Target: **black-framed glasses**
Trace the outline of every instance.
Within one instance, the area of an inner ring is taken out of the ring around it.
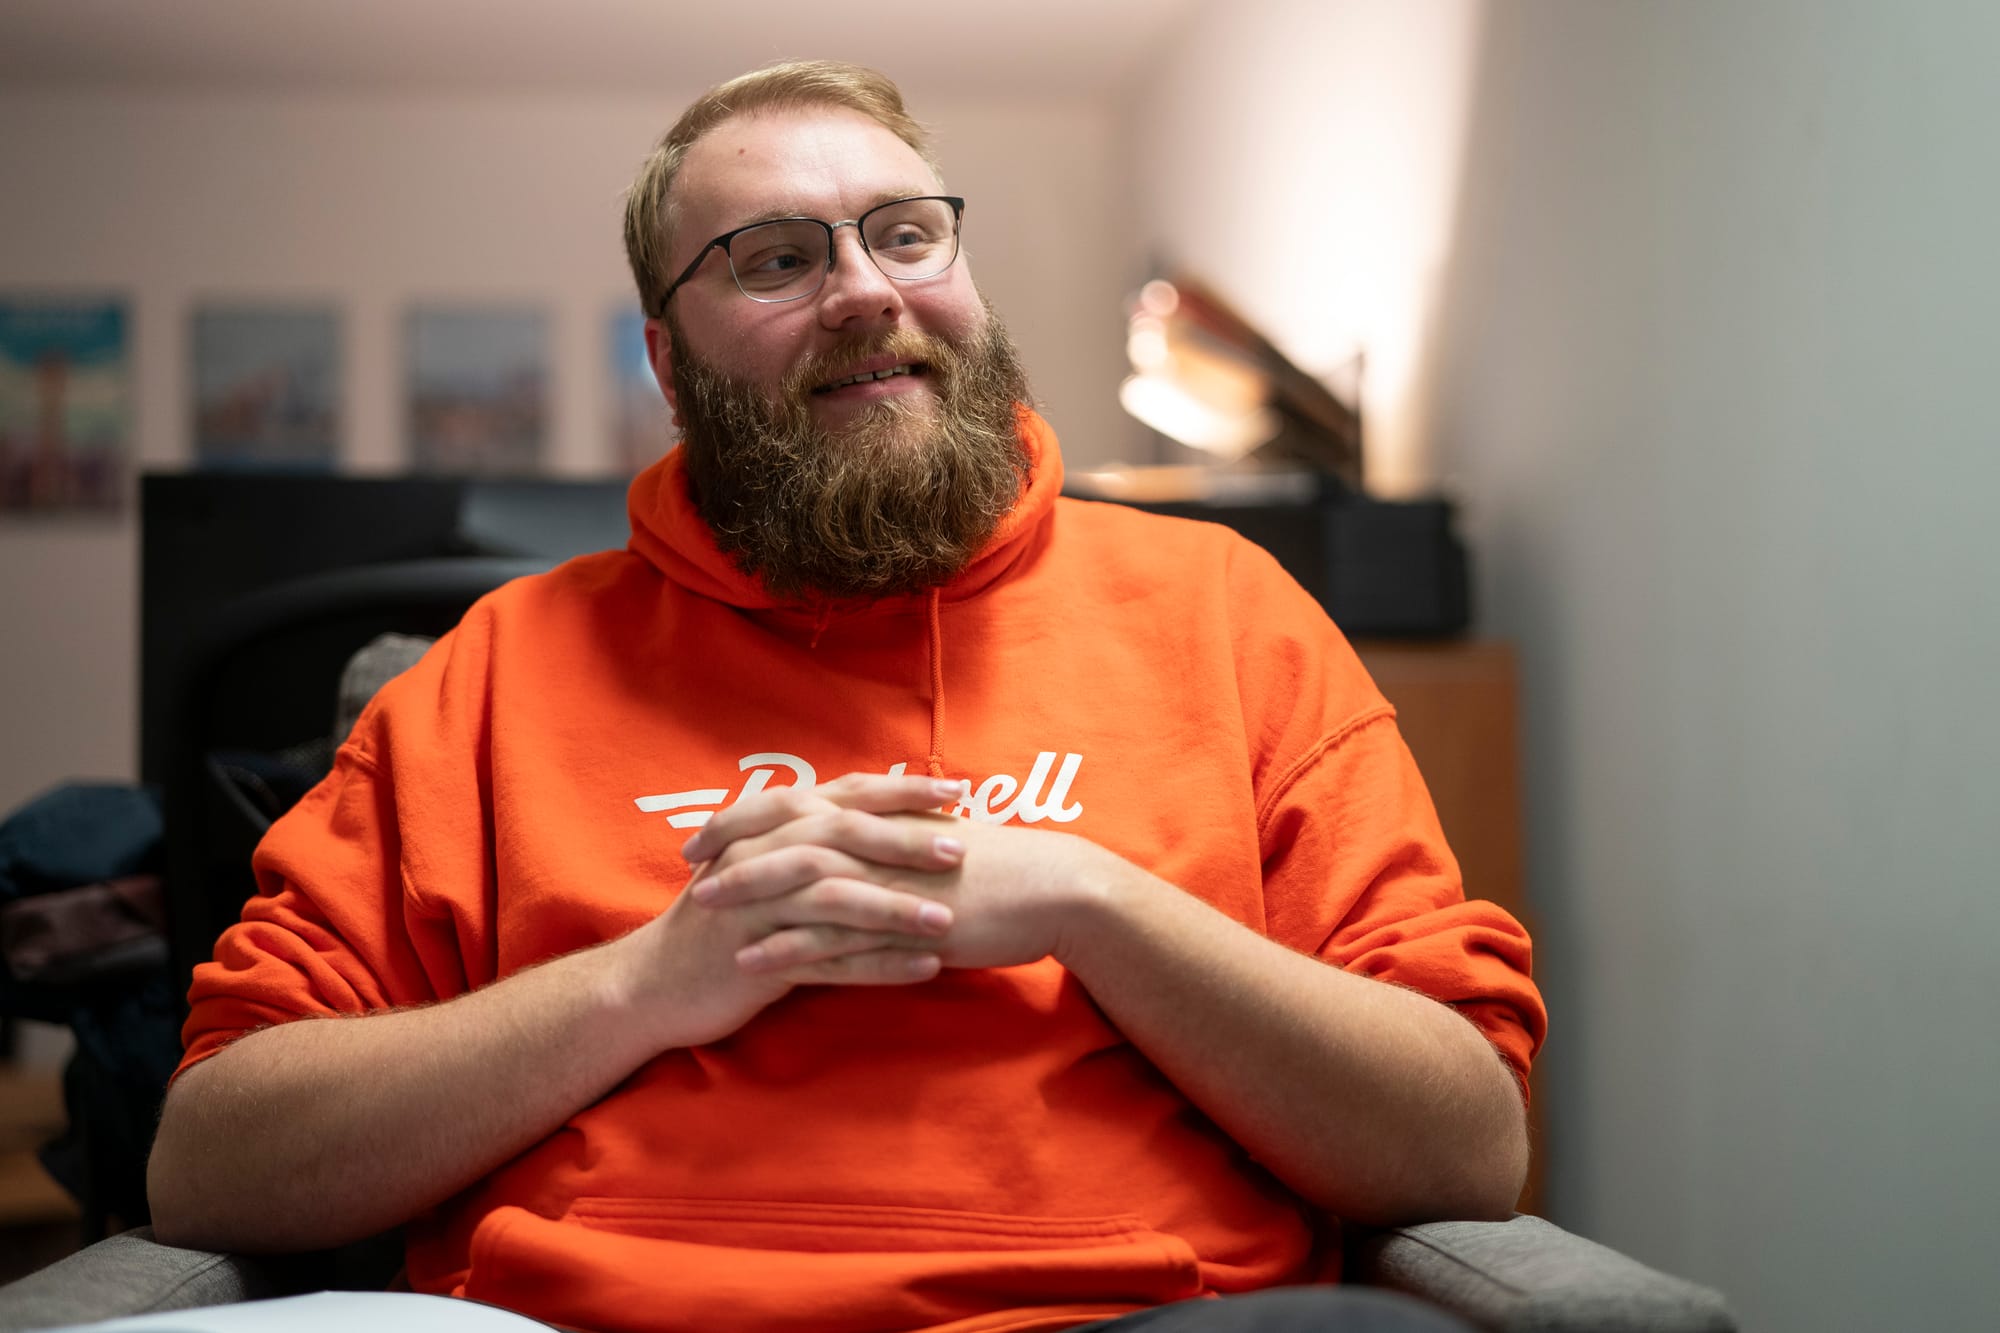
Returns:
[[[712,250],[724,251],[739,290],[754,302],[775,303],[801,299],[816,293],[833,267],[834,233],[837,228],[854,226],[864,250],[885,276],[898,281],[914,281],[942,274],[956,261],[965,200],[959,197],[925,196],[891,201],[874,207],[855,219],[831,223],[803,216],[758,222],[727,232],[708,242],[668,288],[660,303],[662,315],[667,301],[694,276]]]

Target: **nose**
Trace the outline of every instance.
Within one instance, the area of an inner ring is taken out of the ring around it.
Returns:
[[[833,235],[833,265],[819,293],[819,313],[822,324],[831,330],[851,330],[893,324],[900,316],[905,305],[897,284],[885,276],[863,246],[858,228],[852,222],[836,225]]]

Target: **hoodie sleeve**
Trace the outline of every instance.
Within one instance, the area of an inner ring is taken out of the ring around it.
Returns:
[[[410,670],[386,686],[363,713],[328,777],[271,827],[252,858],[258,891],[217,944],[214,958],[194,971],[182,1071],[255,1029],[303,1018],[351,1015],[444,1001],[493,979],[491,805],[486,799],[484,653],[475,612]]]
[[[1495,1045],[1526,1090],[1528,1070],[1546,1032],[1546,1010],[1532,979],[1528,932],[1506,911],[1494,903],[1464,897],[1460,868],[1445,839],[1426,786],[1395,724],[1395,716],[1345,639],[1311,598],[1258,549],[1238,549],[1231,561],[1232,600],[1240,609],[1237,649],[1247,732],[1252,738],[1267,931],[1275,940],[1351,972],[1413,989],[1461,1011]]]
[[[1507,1061],[1525,1091],[1531,1062],[1546,1033],[1546,1010],[1531,977],[1531,943],[1523,926],[1494,902],[1464,898],[1458,864],[1448,847],[1422,779],[1388,711],[1370,713],[1320,747],[1267,803],[1260,820],[1268,918],[1275,939],[1351,972],[1413,989],[1454,1007],[1477,1026]]]

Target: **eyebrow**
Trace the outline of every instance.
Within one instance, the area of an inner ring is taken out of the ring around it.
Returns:
[[[798,205],[778,205],[757,212],[743,218],[732,230],[771,221],[799,218],[815,218],[813,213]],[[922,190],[910,192],[901,188],[879,192],[870,197],[866,208],[862,209],[864,213],[882,205],[904,199],[927,197],[930,191]]]

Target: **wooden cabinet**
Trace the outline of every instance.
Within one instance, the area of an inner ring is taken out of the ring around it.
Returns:
[[[1398,712],[1398,725],[1419,766],[1463,872],[1467,894],[1494,901],[1525,921],[1520,823],[1516,668],[1511,646],[1497,641],[1426,643],[1363,640],[1354,645],[1377,684]]]
[[[1354,646],[1380,689],[1398,711],[1398,725],[1427,783],[1447,838],[1460,863],[1467,895],[1492,900],[1533,930],[1535,925],[1526,904],[1522,850],[1517,668],[1510,644],[1488,640],[1429,642],[1359,640]],[[1520,1211],[1538,1213],[1543,1149],[1539,1088],[1532,1089],[1531,1133],[1534,1157]]]

